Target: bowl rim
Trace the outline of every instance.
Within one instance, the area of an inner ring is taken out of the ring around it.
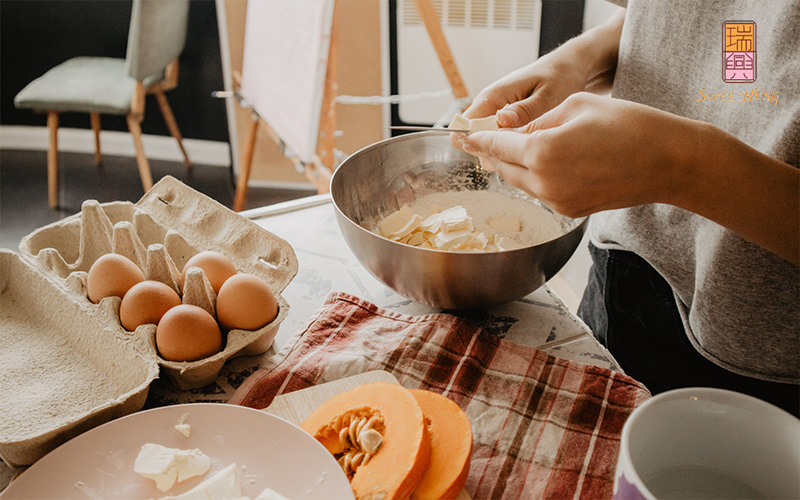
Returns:
[[[429,136],[450,134],[452,132],[442,131],[419,131],[400,135],[383,139],[363,147],[350,155],[334,170],[329,183],[330,198],[336,212],[342,216],[348,223],[357,227],[359,231],[362,231],[396,245],[436,253],[451,255],[479,255],[500,253],[505,254],[521,253],[536,248],[544,246],[561,239],[577,231],[586,231],[590,215],[574,218],[558,213],[543,201],[525,192],[528,197],[536,200],[552,213],[558,216],[575,221],[575,226],[555,238],[533,245],[529,245],[519,248],[494,252],[464,252],[418,247],[393,240],[368,229],[355,221],[343,211],[334,195],[334,183],[338,177],[342,177],[340,170],[347,162],[356,157],[383,146],[387,143],[401,142]]]

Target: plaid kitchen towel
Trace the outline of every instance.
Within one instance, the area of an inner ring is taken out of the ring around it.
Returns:
[[[507,342],[464,320],[448,314],[412,316],[392,312],[349,294],[333,293],[300,334],[287,344],[274,366],[257,371],[236,391],[230,403],[265,409],[277,395],[372,370],[387,370],[406,388],[422,388],[445,394],[463,408],[473,425],[474,446],[469,477],[465,488],[473,499],[611,498],[622,425],[632,410],[651,396],[636,380],[615,371],[561,359],[534,348]]]

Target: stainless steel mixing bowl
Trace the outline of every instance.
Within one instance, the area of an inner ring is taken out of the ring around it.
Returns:
[[[372,275],[396,292],[415,301],[444,309],[482,309],[521,298],[540,287],[563,267],[581,241],[586,225],[586,218],[572,219],[553,213],[563,227],[563,235],[543,244],[494,253],[462,253],[419,248],[393,241],[370,231],[382,218],[419,197],[438,191],[467,190],[493,190],[529,200],[531,204],[543,206],[540,202],[507,184],[494,174],[490,175],[478,167],[476,158],[450,145],[449,134],[438,132],[421,132],[392,138],[367,146],[347,158],[333,173],[330,187],[337,220],[348,246],[360,262]]]

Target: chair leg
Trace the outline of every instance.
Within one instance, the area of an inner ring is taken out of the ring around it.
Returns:
[[[100,117],[99,113],[90,113],[90,117],[92,129],[94,131],[95,141],[95,160],[97,164],[102,163],[102,157],[100,143],[100,132],[101,130]]]
[[[163,116],[172,136],[177,140],[180,149],[184,157],[185,163],[188,168],[192,166],[182,142],[182,137],[176,121],[166,97],[162,91],[156,91],[155,94]]]
[[[47,164],[48,172],[48,199],[50,208],[55,209],[58,207],[58,143],[57,139],[59,116],[58,112],[50,111],[48,115],[47,123],[49,132],[49,144]]]
[[[259,120],[257,116],[253,114],[244,151],[241,157],[240,165],[241,169],[237,182],[235,193],[233,210],[237,212],[243,211],[247,194],[248,184],[251,168]]]
[[[140,126],[140,120],[130,114],[127,114],[126,118],[130,132],[133,138],[136,151],[136,156],[137,164],[142,182],[145,192],[149,190],[153,184],[151,172],[148,160],[145,155],[142,140],[142,134]]]

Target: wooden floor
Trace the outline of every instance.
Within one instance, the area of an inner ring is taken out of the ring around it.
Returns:
[[[20,240],[35,229],[79,212],[84,201],[91,198],[102,203],[112,201],[138,201],[144,193],[134,158],[106,156],[100,166],[95,164],[93,154],[63,153],[59,154],[59,208],[54,210],[48,207],[46,160],[46,151],[0,150],[0,247],[17,251]],[[229,208],[233,206],[234,182],[230,168],[197,164],[188,170],[182,163],[150,160],[154,182],[166,175],[172,176]],[[246,209],[253,208],[310,195],[317,193],[309,183],[309,190],[249,188]]]

